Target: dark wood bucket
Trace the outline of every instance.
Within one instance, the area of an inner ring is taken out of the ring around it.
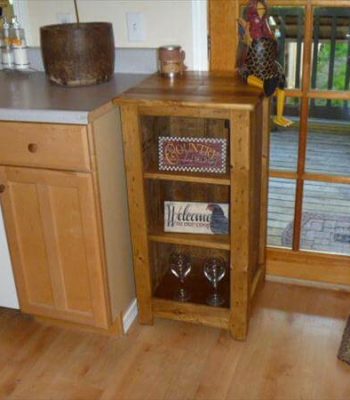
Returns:
[[[114,64],[115,54],[113,28],[111,23],[101,22],[93,22],[89,23],[76,23],[44,26],[40,28],[41,45],[44,67],[50,81],[60,85],[74,87],[91,85],[101,83],[110,80],[114,72]]]

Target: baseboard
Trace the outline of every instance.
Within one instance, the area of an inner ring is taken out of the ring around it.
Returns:
[[[266,277],[266,281],[275,282],[284,284],[288,284],[300,286],[313,287],[323,289],[350,292],[350,286],[323,282],[316,281],[312,281],[299,279],[280,276],[267,274]]]
[[[138,308],[137,301],[136,297],[131,303],[126,311],[123,316],[123,323],[124,333],[128,333],[127,332],[136,318],[138,313]]]

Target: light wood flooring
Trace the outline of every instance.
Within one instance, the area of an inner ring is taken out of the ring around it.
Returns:
[[[91,399],[132,400],[184,400],[188,399],[267,400],[345,400],[350,399],[350,367],[336,358],[346,318],[350,313],[350,293],[335,292],[318,289],[284,285],[268,282],[260,294],[254,309],[248,340],[244,342],[236,342],[224,331],[174,321],[156,320],[154,326],[139,326],[136,322],[126,337],[116,339],[45,325],[13,311],[0,308],[0,399],[48,400],[87,400]]]

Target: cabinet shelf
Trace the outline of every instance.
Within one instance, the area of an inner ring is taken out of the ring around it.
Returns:
[[[205,277],[201,266],[196,262],[185,281],[184,286],[190,295],[191,296],[188,302],[194,308],[199,304],[211,309],[230,308],[230,275],[229,270],[222,281],[220,281],[218,288],[218,293],[224,298],[225,302],[219,307],[208,306],[205,301],[209,295],[213,293],[213,289],[209,282]],[[174,303],[178,303],[173,298],[180,285],[179,281],[168,269],[155,290],[153,297],[163,299],[174,301]]]
[[[144,178],[150,180],[154,180],[173,181],[193,183],[206,184],[228,186],[230,186],[230,178],[226,175],[221,176],[213,175],[192,175],[180,173],[171,173],[163,172],[152,171],[144,173]]]
[[[149,233],[148,237],[150,241],[154,242],[172,244],[192,246],[224,250],[230,250],[230,239],[229,235],[215,235],[193,234],[171,233],[163,232],[159,230]]]

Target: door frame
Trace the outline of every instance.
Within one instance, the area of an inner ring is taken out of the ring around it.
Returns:
[[[192,41],[193,45],[192,49],[193,55],[193,70],[208,71],[209,66],[208,43],[208,0],[191,0],[192,6],[192,31],[193,39]]]

